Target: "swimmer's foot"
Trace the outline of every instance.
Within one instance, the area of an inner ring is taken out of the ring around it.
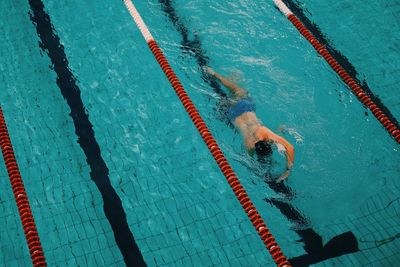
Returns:
[[[201,69],[203,69],[203,71],[213,76],[215,76],[215,72],[211,67],[205,66]]]
[[[276,183],[279,183],[285,180],[290,174],[290,170],[286,170],[276,181]]]

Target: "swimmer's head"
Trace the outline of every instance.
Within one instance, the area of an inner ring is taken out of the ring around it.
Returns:
[[[256,143],[255,144],[255,151],[258,157],[261,158],[268,157],[272,155],[272,150],[271,143],[266,140],[261,140]]]

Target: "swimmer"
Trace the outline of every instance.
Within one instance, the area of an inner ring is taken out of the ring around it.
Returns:
[[[246,148],[250,155],[256,153],[259,159],[269,157],[272,153],[272,145],[277,146],[278,150],[284,152],[287,160],[287,169],[280,177],[277,181],[279,182],[285,180],[290,175],[290,171],[293,165],[294,157],[294,148],[287,140],[276,134],[260,122],[255,113],[256,109],[255,104],[249,96],[246,91],[231,81],[217,73],[212,69],[207,66],[204,70],[209,74],[218,79],[223,85],[229,89],[232,94],[230,106],[228,110],[228,116],[230,120],[239,130],[243,137]]]

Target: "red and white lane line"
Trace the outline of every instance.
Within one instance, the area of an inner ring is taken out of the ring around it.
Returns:
[[[202,118],[181,84],[179,80],[169,64],[162,51],[158,46],[137,10],[131,0],[123,0],[126,6],[156,59],[172,86],[187,112],[198,131],[206,144],[208,148],[231,187],[250,220],[269,251],[277,266],[282,267],[287,267],[291,266],[287,259],[282,252],[259,213],[249,198],[245,190],[241,184],[238,178],[232,169]]]
[[[1,107],[0,108],[0,144],[3,156],[6,166],[17,206],[28,246],[33,266],[38,267],[42,267],[47,266],[43,251],[37,230],[27,196],[19,170],[14,153]]]
[[[400,144],[400,129],[393,123],[388,115],[381,109],[379,107],[368,95],[364,89],[360,85],[356,80],[351,77],[348,73],[331,54],[322,43],[319,42],[315,37],[305,26],[293,13],[285,4],[282,0],[274,0],[275,4],[279,9],[292,23],[298,30],[310,43],[315,49],[327,62],[331,67],[341,78],[348,86],[357,97],[373,114],[380,122],[394,139]]]

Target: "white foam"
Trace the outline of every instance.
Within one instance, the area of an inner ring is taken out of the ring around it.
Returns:
[[[284,155],[286,151],[286,149],[283,145],[279,143],[275,143],[276,147],[277,145],[278,152],[282,155]]]
[[[296,142],[296,144],[303,144],[304,140],[303,136],[299,133],[293,128],[287,128],[288,133],[293,137],[295,138]]]

